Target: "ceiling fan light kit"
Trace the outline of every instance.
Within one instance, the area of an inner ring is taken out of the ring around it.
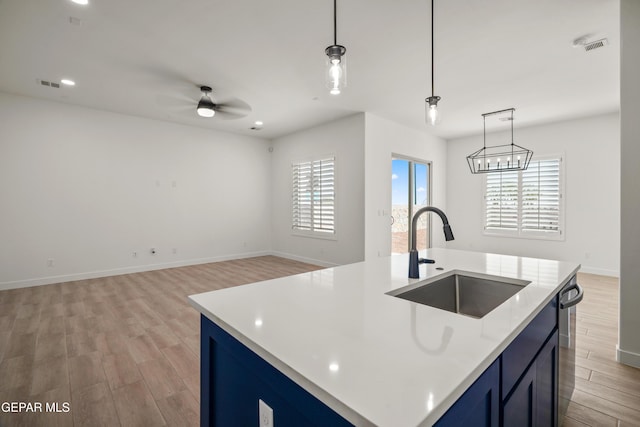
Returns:
[[[431,0],[431,71],[431,77],[432,95],[425,99],[426,115],[426,122],[433,126],[437,125],[441,119],[441,115],[438,110],[437,107],[441,97],[435,95],[434,86],[434,12],[434,0]]]
[[[334,0],[334,44],[325,48],[325,53],[327,57],[325,79],[327,87],[332,95],[338,95],[347,84],[346,61],[346,47],[337,44],[337,0]]]
[[[467,156],[467,161],[472,174],[489,173],[499,173],[507,171],[511,171],[526,170],[533,155],[533,151],[514,144],[513,129],[513,118],[514,108],[506,109],[483,114],[483,146],[484,147]],[[499,115],[505,117],[508,113],[507,121],[510,121],[511,131],[511,143],[492,146],[486,146],[486,118],[490,116]]]
[[[209,118],[215,116],[215,106],[212,100],[209,95],[212,91],[211,87],[205,86],[201,86],[200,89],[202,93],[202,96],[198,104],[197,108],[197,112],[199,116]]]

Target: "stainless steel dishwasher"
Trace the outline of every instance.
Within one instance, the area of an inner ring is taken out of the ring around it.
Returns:
[[[567,409],[574,390],[575,382],[575,360],[576,354],[575,350],[576,328],[576,306],[582,299],[584,294],[583,290],[577,282],[577,278],[575,275],[562,290],[560,294],[559,327],[559,361],[558,384],[558,421],[559,425],[563,424]]]

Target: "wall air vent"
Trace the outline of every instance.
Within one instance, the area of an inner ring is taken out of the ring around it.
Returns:
[[[588,43],[587,42],[584,46],[585,51],[589,51],[603,47],[607,45],[608,45],[608,39],[604,38],[599,40]]]
[[[60,84],[55,82],[52,82],[44,80],[37,80],[37,82],[43,86],[51,87],[56,89],[60,88]]]

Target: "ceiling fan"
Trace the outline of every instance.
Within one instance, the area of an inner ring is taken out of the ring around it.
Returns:
[[[229,120],[236,119],[244,117],[251,112],[251,107],[246,103],[236,98],[230,98],[225,101],[216,100],[211,96],[212,88],[204,85],[199,87],[202,95],[197,105],[197,112],[200,117],[210,118],[215,116]]]

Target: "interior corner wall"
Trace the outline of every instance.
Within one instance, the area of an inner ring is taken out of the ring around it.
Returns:
[[[621,20],[621,49],[620,53],[621,85],[620,97],[621,103],[620,125],[621,129],[621,228],[619,228],[621,236],[620,285],[620,325],[618,355],[618,361],[640,368],[640,311],[637,307],[640,303],[640,221],[640,193],[638,186],[640,179],[640,168],[638,162],[640,158],[640,86],[639,82],[640,66],[640,4],[639,0],[621,0],[620,6]]]
[[[333,266],[362,261],[364,257],[364,226],[363,222],[364,196],[364,115],[360,113],[284,136],[273,140],[271,188],[272,206],[272,244],[273,254],[323,266]],[[310,159],[329,154],[336,155],[336,240],[296,235],[292,233],[292,200],[292,163]]]
[[[534,158],[538,155],[564,154],[565,182],[564,194],[565,212],[564,241],[556,241],[488,236],[483,234],[483,176],[471,174],[465,157],[483,146],[483,135],[450,140],[448,144],[448,173],[447,186],[449,218],[457,240],[449,243],[451,248],[579,262],[584,272],[614,276],[619,274],[619,259],[620,189],[619,166],[620,162],[619,123],[619,113],[611,113],[606,115],[525,128],[515,128],[515,142],[534,151]],[[502,140],[510,137],[505,133],[487,134],[487,145],[492,140]]]
[[[270,159],[266,140],[29,98],[0,93],[0,289],[35,285],[139,271],[268,253],[270,249],[270,206],[269,193]]]
[[[446,143],[443,139],[399,124],[366,112],[365,117],[365,237],[365,260],[391,255],[391,220],[390,213],[392,201],[391,194],[392,158],[394,154],[432,162],[432,205],[441,208],[448,215],[448,202],[446,194],[447,163],[446,158]],[[442,233],[434,232],[432,236],[432,247],[445,247],[446,243]],[[442,229],[437,224],[441,220],[437,219],[431,222],[434,230]]]

